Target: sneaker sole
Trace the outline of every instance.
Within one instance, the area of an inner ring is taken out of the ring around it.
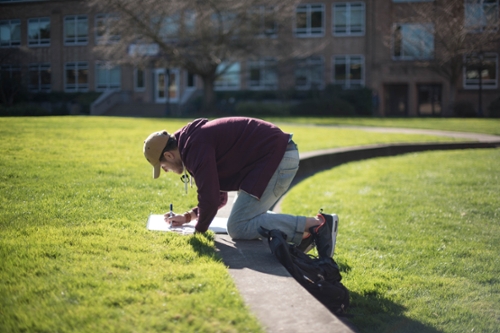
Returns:
[[[333,219],[332,236],[332,252],[331,256],[335,255],[334,254],[336,244],[336,240],[338,231],[338,226],[339,220],[337,215],[335,214],[331,214],[330,217],[331,215]]]

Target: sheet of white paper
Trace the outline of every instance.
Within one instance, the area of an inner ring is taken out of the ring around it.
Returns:
[[[197,221],[192,221],[189,223],[185,224],[181,227],[174,227],[164,221],[164,215],[151,214],[148,219],[147,224],[147,229],[151,230],[160,231],[170,231],[179,233],[184,234],[190,234],[194,233]],[[227,218],[215,217],[208,228],[216,233],[227,233]]]

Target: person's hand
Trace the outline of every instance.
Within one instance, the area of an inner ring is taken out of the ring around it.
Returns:
[[[183,215],[179,215],[175,214],[172,216],[170,216],[170,212],[169,212],[165,214],[164,213],[164,218],[165,222],[170,224],[175,227],[181,226],[186,223],[186,217]]]

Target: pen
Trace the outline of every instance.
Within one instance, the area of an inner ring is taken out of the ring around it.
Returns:
[[[170,203],[170,217],[173,217],[173,205],[174,204]]]

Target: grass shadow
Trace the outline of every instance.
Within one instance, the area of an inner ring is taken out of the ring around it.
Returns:
[[[403,306],[385,298],[376,292],[365,295],[350,291],[351,304],[348,317],[340,318],[345,324],[352,328],[355,332],[364,333],[394,333],[398,332],[413,333],[440,333],[444,332],[435,328],[410,318],[404,315],[407,309]]]

